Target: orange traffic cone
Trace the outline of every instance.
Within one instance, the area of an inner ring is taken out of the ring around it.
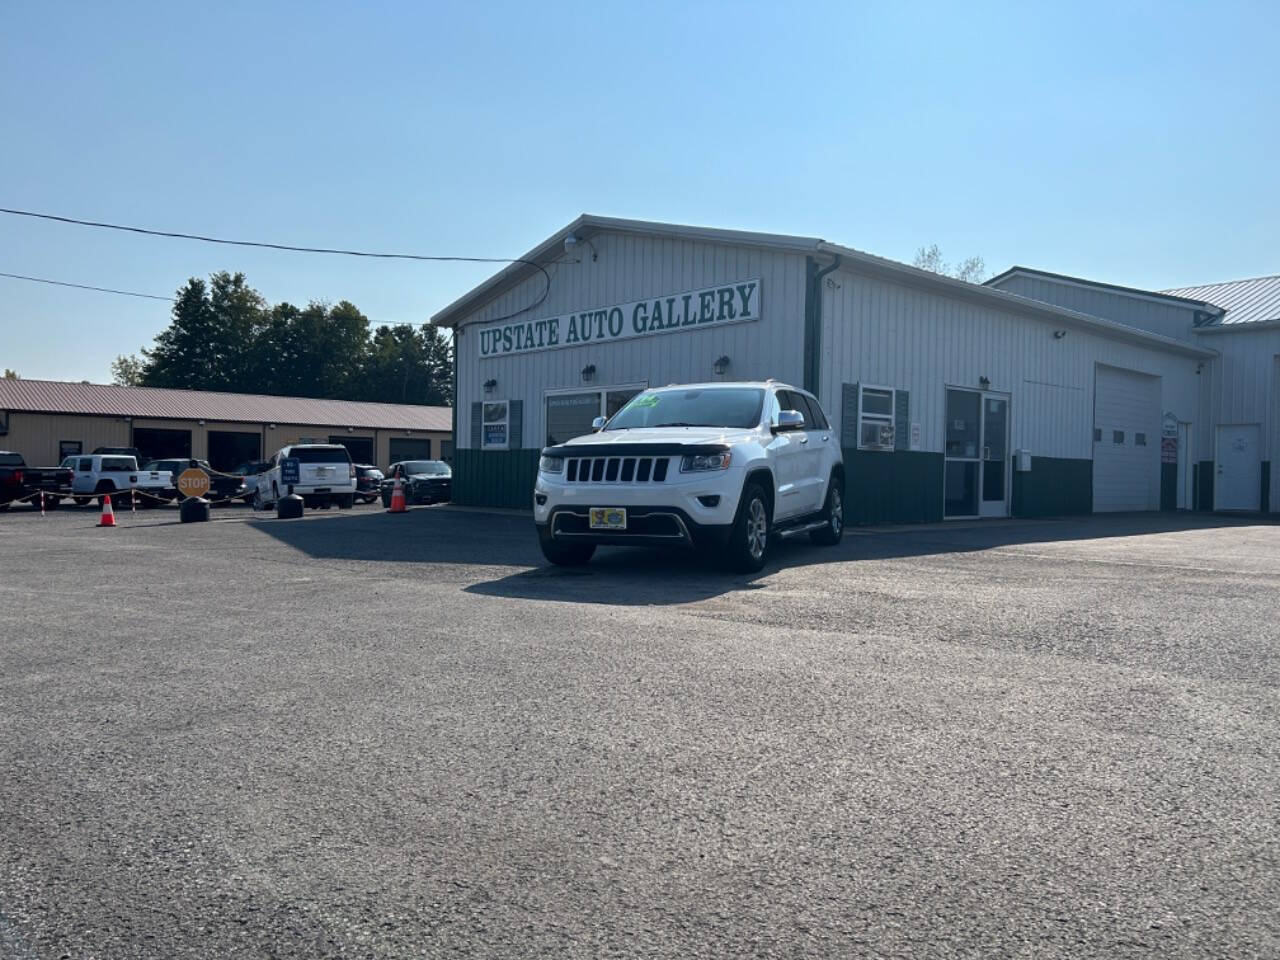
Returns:
[[[104,496],[102,512],[98,527],[112,527],[116,526],[110,495]]]
[[[401,513],[407,511],[406,502],[401,480],[397,475],[393,488],[389,510],[390,513]]]

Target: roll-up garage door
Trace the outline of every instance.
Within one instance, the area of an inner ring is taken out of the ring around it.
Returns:
[[[1158,510],[1160,503],[1160,378],[1132,371],[1099,365],[1095,369],[1093,499],[1095,512]]]

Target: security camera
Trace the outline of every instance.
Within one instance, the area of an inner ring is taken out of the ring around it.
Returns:
[[[578,238],[572,234],[567,234],[564,240],[564,249],[566,253],[572,252],[578,243]]]

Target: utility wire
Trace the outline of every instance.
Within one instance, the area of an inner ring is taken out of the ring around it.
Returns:
[[[164,231],[9,208],[0,208],[0,213],[68,224],[114,230],[158,237],[182,239],[225,245],[260,248],[294,252],[327,254],[379,259],[389,259],[436,262],[454,262],[524,264],[534,267],[541,272],[546,282],[545,290],[533,303],[519,310],[501,317],[491,318],[490,323],[512,318],[535,308],[547,299],[551,285],[551,276],[543,266],[535,261],[518,258],[501,258],[427,255],[362,251],[337,248],[314,247],[222,238],[174,231]]]
[[[0,277],[4,277],[40,283],[80,289],[169,302],[174,302],[175,298],[131,291],[100,287],[10,273],[0,271]]]

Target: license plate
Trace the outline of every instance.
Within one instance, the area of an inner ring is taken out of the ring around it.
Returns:
[[[622,508],[602,507],[591,507],[589,513],[589,525],[591,529],[600,530],[625,530],[627,526],[626,510]]]
[[[321,467],[316,469],[316,474],[320,477],[326,477],[330,476],[333,472],[331,468]]]

